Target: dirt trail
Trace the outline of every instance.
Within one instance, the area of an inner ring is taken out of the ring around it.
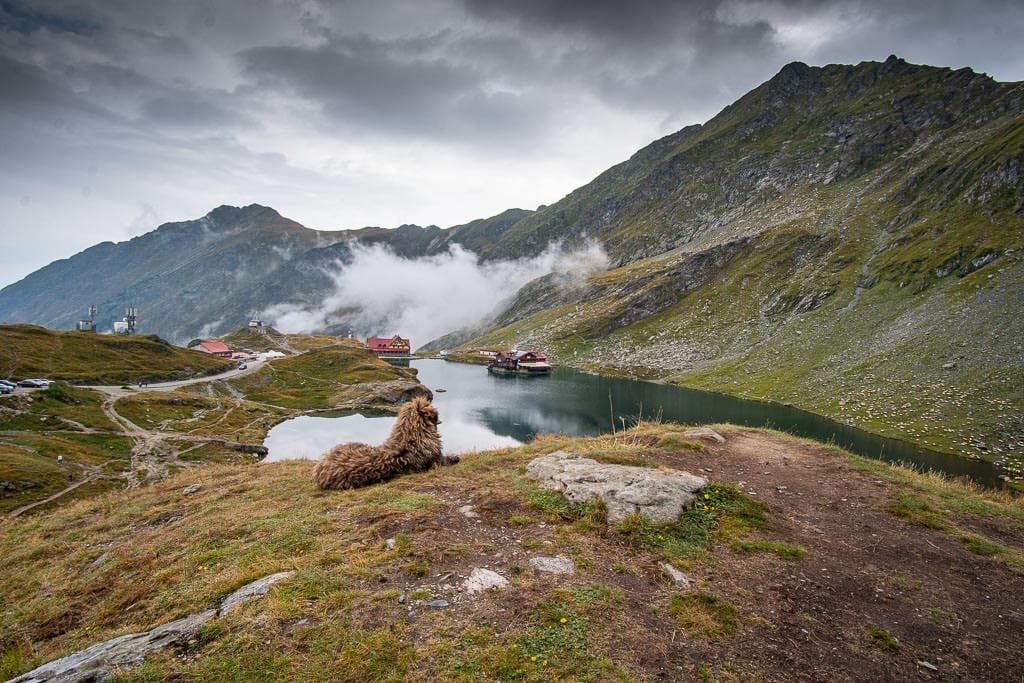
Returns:
[[[6,515],[9,520],[17,517],[23,513],[42,505],[49,503],[61,497],[83,485],[98,478],[94,475],[85,475],[87,476],[71,484],[64,489],[44,499],[26,505],[13,510]]]
[[[1019,598],[1024,592],[1024,578],[991,559],[970,553],[962,544],[939,531],[910,526],[885,510],[892,500],[891,484],[854,469],[824,448],[750,432],[736,432],[723,445],[708,447],[704,453],[665,456],[718,481],[733,483],[769,506],[771,529],[764,537],[801,546],[806,554],[797,562],[779,562],[766,555],[742,555],[725,550],[717,553],[715,570],[707,577],[717,593],[729,594],[751,621],[764,624],[700,653],[716,661],[746,660],[776,671],[813,672],[811,679],[904,680],[1006,680],[1007,668],[1022,644],[1024,617]],[[898,656],[890,657],[868,642],[864,630],[874,626],[890,631],[899,643]],[[1024,530],[1017,529],[1013,540],[1018,547],[1024,539]],[[939,667],[940,674],[917,662],[926,662]]]

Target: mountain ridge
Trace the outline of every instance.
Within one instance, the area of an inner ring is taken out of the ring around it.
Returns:
[[[181,339],[236,329],[242,317],[278,302],[315,306],[333,286],[329,272],[350,262],[353,244],[381,244],[408,258],[443,253],[456,244],[479,255],[481,262],[534,257],[556,241],[571,246],[596,241],[608,252],[612,268],[569,286],[560,278],[537,279],[471,331],[453,330],[442,343],[467,348],[475,345],[541,347],[558,363],[608,372],[633,374],[798,405],[875,431],[973,457],[1024,456],[1023,321],[1024,301],[1024,83],[998,83],[985,74],[911,64],[893,56],[883,62],[814,67],[794,62],[707,121],[656,140],[560,200],[535,211],[513,210],[451,228],[407,226],[332,233],[297,231],[290,240],[266,238],[269,227],[288,220],[259,208],[225,209],[219,214],[263,231],[255,244],[224,239],[190,256],[148,255],[162,274],[112,281],[106,300],[88,301],[74,272],[89,263],[63,261],[46,276],[66,284],[59,311],[36,323],[69,326],[90,302],[108,305],[129,292],[162,336]],[[37,312],[51,292],[21,293],[32,275],[0,292],[0,319]],[[100,262],[111,269],[132,247],[99,245]],[[885,415],[861,394],[872,386],[884,395]],[[204,228],[186,220],[180,230],[202,236]],[[175,336],[160,325],[189,331]],[[19,297],[35,305],[11,306]]]

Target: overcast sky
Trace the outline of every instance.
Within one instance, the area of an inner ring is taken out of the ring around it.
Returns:
[[[317,0],[0,0],[0,287],[103,240],[122,241],[169,221],[200,217],[219,204],[264,203],[309,227],[328,229],[411,223],[446,227],[514,208],[551,203],[661,135],[706,119],[793,60],[816,64],[881,60],[893,52],[915,63],[974,68],[1003,81],[1024,80],[1024,2],[1014,1],[678,0],[410,0],[347,2]]]

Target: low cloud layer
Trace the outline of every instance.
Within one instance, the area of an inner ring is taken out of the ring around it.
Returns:
[[[550,272],[561,275],[563,286],[573,286],[591,273],[608,267],[607,256],[598,244],[592,243],[585,247],[569,250],[555,244],[535,258],[481,263],[475,254],[457,246],[442,254],[416,259],[402,258],[380,245],[354,247],[350,264],[341,265],[332,273],[336,289],[316,307],[300,307],[285,303],[277,305],[263,312],[263,317],[281,331],[288,333],[309,333],[342,325],[351,326],[355,335],[391,336],[397,334],[411,338],[415,348],[445,334],[479,323],[510,300],[523,285]]]

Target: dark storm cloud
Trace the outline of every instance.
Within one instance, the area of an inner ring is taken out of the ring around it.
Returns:
[[[32,6],[30,3],[13,0],[3,0],[0,4],[0,24],[20,33],[27,34],[44,29],[58,32],[81,33],[95,32],[97,25],[83,18],[74,15]]]
[[[403,134],[462,143],[522,133],[539,127],[547,110],[524,94],[492,90],[487,76],[471,64],[449,60],[436,55],[438,48],[447,49],[449,37],[439,35],[389,41],[376,40],[365,35],[335,36],[328,43],[313,47],[257,47],[238,53],[244,76],[248,78],[247,91],[276,90],[295,95],[321,105],[328,126],[346,130],[362,128],[389,134]]]

